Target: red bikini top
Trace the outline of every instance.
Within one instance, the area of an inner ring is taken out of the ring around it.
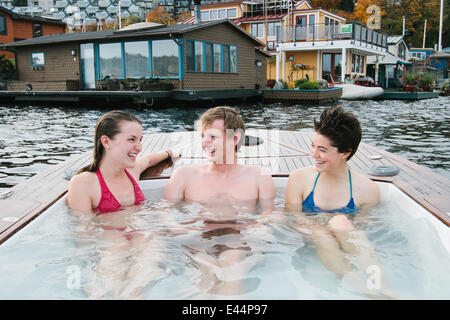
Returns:
[[[100,201],[98,205],[95,209],[100,214],[120,210],[122,206],[118,200],[116,199],[107,186],[101,173],[98,169],[96,173],[99,180],[100,185],[101,189],[101,197]],[[141,189],[132,176],[125,168],[124,170],[131,181],[133,185],[135,196],[135,205],[139,204],[145,200],[145,197]]]

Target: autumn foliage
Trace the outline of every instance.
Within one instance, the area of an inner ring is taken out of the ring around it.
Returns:
[[[376,13],[373,8],[368,12],[369,7],[375,5],[380,16],[380,25],[381,31],[390,35],[401,35],[403,31],[403,15],[405,19],[406,34],[404,39],[407,44],[412,47],[422,47],[425,19],[427,19],[426,47],[433,47],[438,42],[439,30],[440,0],[357,0],[352,11],[350,0],[311,0],[310,3],[313,8],[321,8],[327,10],[345,18],[349,21],[357,21],[367,26],[368,21],[373,23],[373,18]],[[443,32],[442,45],[445,47],[450,46],[450,0],[444,0],[444,9]]]

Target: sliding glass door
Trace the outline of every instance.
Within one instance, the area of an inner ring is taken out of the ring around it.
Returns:
[[[322,79],[324,79],[330,82],[341,82],[341,59],[342,55],[337,53],[323,53],[322,56]]]

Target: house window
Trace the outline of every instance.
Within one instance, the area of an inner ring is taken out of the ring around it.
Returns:
[[[206,62],[206,72],[213,72],[213,62],[214,64],[213,57],[213,44],[211,43],[205,43],[205,50],[206,56],[205,54]]]
[[[231,45],[225,45],[221,44],[190,40],[186,40],[186,59],[187,71],[192,72],[227,72],[238,73],[238,51],[237,46]]]
[[[351,72],[355,72],[355,65],[356,55],[354,54],[352,54],[351,65]]]
[[[352,54],[351,68],[351,72],[354,73],[363,73],[364,71],[364,64],[365,56],[356,54]]]
[[[44,52],[32,52],[31,55],[31,65],[34,66],[43,66],[45,65],[45,61]]]
[[[0,35],[5,35],[7,34],[7,30],[6,19],[5,15],[0,15]]]
[[[310,31],[308,32],[313,33],[314,29],[315,19],[315,15],[309,15],[309,21]]]
[[[276,32],[278,27],[281,27],[281,22],[269,22],[268,25],[268,37],[275,36],[276,36]]]
[[[211,10],[210,13],[210,20],[217,20],[218,13],[217,10]]]
[[[230,72],[230,46],[226,45],[223,45],[222,50],[223,48],[223,72]]]
[[[214,55],[214,72],[221,72],[221,45],[219,44],[215,44],[213,45]]]
[[[201,20],[204,21],[209,20],[209,11],[202,11],[201,14]]]
[[[386,77],[389,78],[394,78],[394,66],[392,65],[386,65]]]
[[[235,8],[231,9],[229,9],[227,10],[228,18],[236,18],[237,16],[237,9]]]
[[[226,19],[226,10],[224,9],[220,9],[219,12],[219,19]]]
[[[152,41],[152,65],[153,77],[179,77],[179,55],[178,46],[171,38],[166,40],[156,40]]]
[[[194,41],[186,41],[186,59],[187,71],[194,72],[195,70],[195,58]]]
[[[105,44],[99,44],[99,61],[100,79],[104,79],[107,76],[114,78],[123,78],[122,69],[122,56],[121,43],[107,43]]]
[[[139,78],[144,77],[148,78],[150,76],[148,68],[149,64],[149,50],[147,41],[139,41],[135,42],[127,42],[124,44],[125,58],[125,62],[126,78]],[[147,66],[147,68],[144,67]]]
[[[237,51],[237,47],[235,46],[230,46],[230,72],[233,73],[237,73],[238,70],[237,65],[238,58]]]
[[[399,52],[398,56],[403,59],[405,59],[405,53],[406,51],[405,46],[402,42],[399,46]]]
[[[323,53],[322,56],[322,78],[328,81],[337,82],[341,82],[341,60],[342,56],[341,54],[333,53]]]
[[[203,58],[203,42],[197,41],[195,41],[195,71],[199,72],[203,72],[204,71]]]
[[[268,41],[267,44],[267,50],[273,51],[276,50],[276,41]]]
[[[262,23],[254,23],[252,24],[251,25],[251,35],[253,35],[255,37],[260,38],[264,37],[264,24]]]
[[[33,23],[32,26],[32,32],[33,38],[42,36],[42,24],[38,23]]]

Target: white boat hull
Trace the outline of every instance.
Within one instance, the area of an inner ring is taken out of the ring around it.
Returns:
[[[342,87],[343,88],[342,93],[341,99],[349,100],[370,99],[378,96],[384,93],[384,89],[380,87],[367,87],[358,85],[350,84],[343,84]]]

